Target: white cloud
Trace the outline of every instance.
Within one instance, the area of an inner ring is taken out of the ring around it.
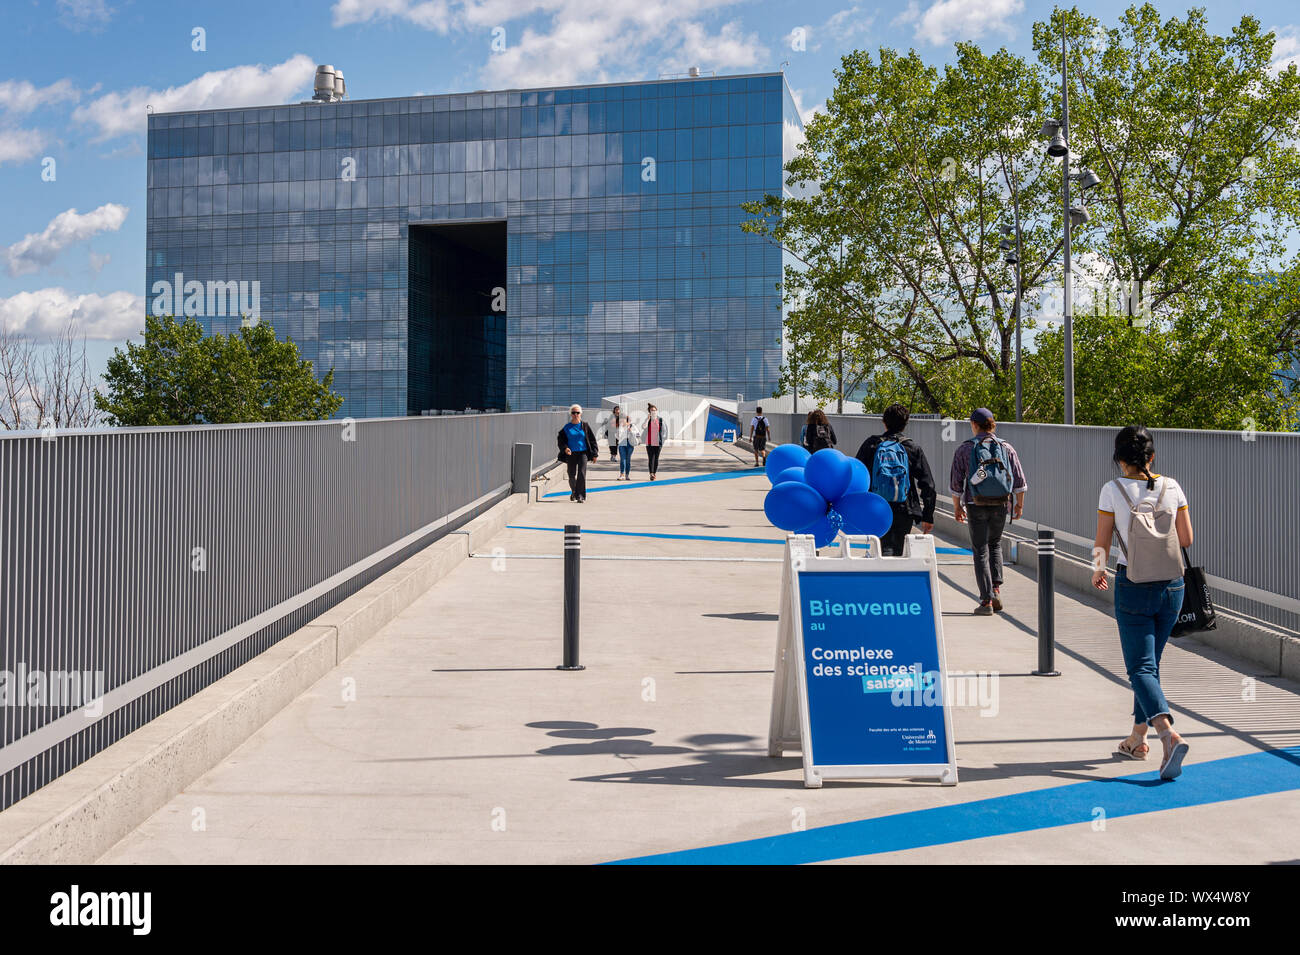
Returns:
[[[88,254],[90,268],[93,274],[98,275],[102,270],[111,260],[111,253],[98,254],[92,250]]]
[[[664,72],[684,72],[687,67],[699,65],[706,71],[756,67],[770,58],[770,52],[753,34],[745,34],[738,22],[729,22],[714,31],[699,20],[700,15],[735,4],[738,0],[480,0],[440,0],[422,3],[411,0],[338,0],[332,8],[334,26],[401,20],[443,34],[453,31],[480,36],[486,61],[479,80],[487,88],[523,88],[642,78]],[[493,29],[504,29],[505,50],[492,51]],[[539,18],[526,25],[515,23],[527,17]]]
[[[910,2],[906,11],[894,18],[893,25],[907,25],[915,22],[915,35],[917,39],[938,46],[961,40],[976,40],[989,33],[1000,33],[1010,37],[1016,33],[1011,21],[1024,12],[1024,0],[936,0],[922,14],[915,2]]]
[[[37,87],[29,81],[10,80],[0,81],[0,109],[11,113],[20,114],[28,113],[38,108],[65,101],[77,101],[82,92],[74,86],[71,80],[65,78],[44,87]]]
[[[269,67],[262,65],[244,65],[206,73],[181,86],[158,90],[141,87],[107,94],[73,110],[73,120],[99,127],[97,141],[144,131],[147,125],[146,105],[152,106],[155,112],[165,112],[284,104],[305,96],[312,86],[316,62],[305,54],[297,54],[282,63]]]
[[[105,26],[112,17],[113,11],[104,0],[58,0],[59,18],[64,25],[76,31],[91,30]]]
[[[724,6],[731,0],[697,0],[690,2],[655,0],[554,0],[548,31],[526,29],[519,39],[508,39],[506,51],[490,56],[481,74],[487,87],[528,87],[643,78],[647,75],[681,72],[696,65],[706,71],[733,68],[753,68],[771,56],[754,35],[745,35],[734,20],[713,32],[693,17],[712,8]],[[486,6],[476,12],[480,17],[486,13]]]
[[[57,286],[34,291],[20,292],[7,298],[0,297],[0,324],[20,333],[39,338],[58,334],[70,319],[76,323],[76,331],[90,339],[120,341],[139,334],[144,326],[145,298],[122,290],[102,295],[93,293],[77,294]]]
[[[1276,35],[1273,50],[1273,58],[1269,69],[1275,73],[1281,73],[1294,64],[1300,70],[1300,29],[1294,25],[1272,30]]]
[[[423,0],[419,3],[408,0],[338,0],[332,8],[334,26],[338,27],[367,22],[374,20],[404,19],[418,26],[445,34],[451,24],[451,12],[447,3],[440,0]]]
[[[678,55],[678,64],[683,67],[705,64],[711,69],[752,68],[758,64],[760,53],[767,53],[753,34],[743,35],[738,21],[727,22],[717,33],[711,34],[698,22],[688,21],[681,26],[682,41]]]
[[[0,128],[0,164],[7,162],[20,162],[28,160],[40,154],[47,140],[46,135],[39,130],[12,127],[8,128]]]
[[[86,240],[101,232],[119,230],[128,214],[128,208],[111,202],[85,214],[80,214],[74,209],[69,209],[55,216],[42,232],[29,234],[6,249],[3,255],[8,273],[13,276],[33,273],[52,263],[63,250],[69,246]]]
[[[891,19],[890,26],[893,27],[905,26],[915,24],[920,18],[921,13],[917,0],[909,0],[906,8]]]
[[[875,18],[875,14],[864,14],[859,6],[855,5],[849,8],[841,10],[832,15],[818,32],[818,36],[828,36],[840,47],[848,46],[856,38],[866,36],[873,25]]]

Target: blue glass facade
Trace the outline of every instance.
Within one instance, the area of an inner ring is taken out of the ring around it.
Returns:
[[[505,398],[514,411],[572,402],[595,404],[603,396],[659,386],[724,397],[771,394],[781,361],[781,252],[742,230],[740,202],[782,190],[782,164],[799,121],[781,73],[614,85],[405,98],[152,115],[149,119],[146,297],[153,311],[158,282],[260,282],[260,316],[298,344],[321,374],[333,366],[343,417],[414,414],[430,401],[427,384],[450,376],[417,368],[428,348],[412,339],[412,329],[434,328],[433,352],[449,334],[447,321],[427,323],[416,312],[451,295],[411,293],[411,227],[492,222],[505,223]],[[495,325],[474,331],[481,366],[497,369],[500,327],[499,316],[465,317]],[[241,318],[193,309],[209,330],[232,331]]]

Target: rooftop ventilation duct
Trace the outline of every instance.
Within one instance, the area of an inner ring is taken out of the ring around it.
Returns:
[[[343,74],[341,70],[337,70],[333,65],[317,65],[314,83],[314,90],[312,101],[323,103],[337,102],[343,99],[347,93]]]

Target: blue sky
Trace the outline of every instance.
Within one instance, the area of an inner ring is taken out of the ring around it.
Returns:
[[[914,47],[933,63],[944,62],[958,39],[1030,54],[1030,25],[1049,15],[1053,4],[1023,0],[929,0],[879,5],[831,0],[799,2],[730,2],[726,0],[342,0],[331,4],[235,1],[192,5],[140,0],[9,0],[0,41],[0,321],[40,338],[74,315],[89,338],[96,365],[143,323],[146,104],[160,111],[297,102],[310,96],[315,63],[331,63],[344,71],[351,98],[651,79],[695,65],[724,75],[785,69],[800,108],[808,114],[829,95],[840,56],[851,48]],[[1278,61],[1300,58],[1300,15],[1291,4],[1272,1],[1210,5],[1211,26],[1223,34],[1247,12],[1278,33]],[[1085,11],[1110,23],[1128,3],[1081,4]],[[1160,1],[1156,6],[1166,16],[1184,14],[1190,4]]]

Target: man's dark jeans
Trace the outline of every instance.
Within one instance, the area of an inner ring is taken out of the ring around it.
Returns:
[[[1003,581],[1003,566],[1000,545],[1007,517],[1006,505],[993,505],[971,504],[966,507],[973,554],[975,573],[981,604],[991,602],[994,588],[1000,587]]]
[[[890,502],[890,506],[893,517],[890,529],[881,538],[882,553],[902,557],[905,539],[912,530],[914,523],[914,517],[908,512],[906,504]]]

